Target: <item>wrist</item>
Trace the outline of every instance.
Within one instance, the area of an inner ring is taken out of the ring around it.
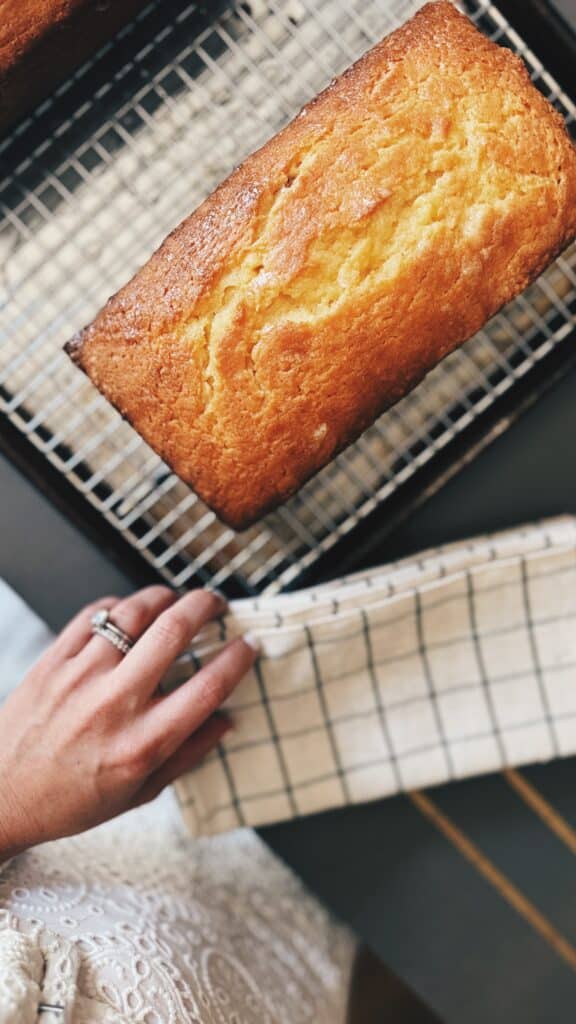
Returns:
[[[8,831],[4,832],[0,825],[0,869],[15,857],[25,851],[29,847],[26,843],[18,841],[10,835]]]
[[[31,843],[26,840],[22,826],[22,816],[18,803],[5,778],[4,774],[0,769],[0,866],[18,854],[23,852]]]
[[[19,845],[8,839],[6,841],[3,835],[0,831],[0,870],[15,857],[19,854],[23,853],[27,848],[25,845]]]

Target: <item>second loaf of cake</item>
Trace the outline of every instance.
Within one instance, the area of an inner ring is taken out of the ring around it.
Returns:
[[[136,277],[108,302],[95,321],[68,344],[68,353],[167,463],[230,525],[242,529],[285,499],[362,432],[384,409],[407,393],[440,360],[476,331],[505,303],[519,293],[576,234],[576,153],[560,116],[532,85],[522,61],[483,37],[449,2],[429,4],[402,28],[386,38],[301,112],[287,128],[243,163],[167,240]]]
[[[141,9],[145,7],[145,0],[0,0],[0,134],[36,103],[47,98],[55,86],[110,38]]]

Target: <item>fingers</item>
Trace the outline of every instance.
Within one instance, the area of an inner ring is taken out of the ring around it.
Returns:
[[[176,601],[177,596],[169,587],[159,586],[151,586],[141,590],[115,604],[111,621],[128,635],[135,642],[161,614]],[[92,666],[101,670],[118,666],[123,659],[123,654],[106,639],[98,635],[92,635],[79,656]],[[98,604],[95,610],[102,606]]]
[[[214,715],[192,736],[188,738],[164,764],[148,778],[136,796],[135,806],[148,802],[153,799],[168,785],[200,763],[219,743],[225,734],[233,727],[230,719],[224,715]]]
[[[188,647],[198,632],[209,622],[223,613],[226,607],[226,601],[213,591],[197,590],[186,595],[158,616],[124,660],[118,674],[126,686],[136,689],[144,700],[153,694],[162,678],[173,663]],[[115,608],[115,621],[118,612]]]
[[[43,662],[48,661],[53,665],[75,656],[82,650],[91,639],[92,634],[91,625],[92,615],[99,609],[103,608],[110,610],[118,604],[120,599],[116,597],[104,597],[99,600],[88,605],[75,616],[60,633],[41,660]]]
[[[217,656],[177,690],[154,703],[140,719],[139,727],[143,729],[147,744],[151,744],[161,755],[164,760],[169,757],[218,710],[252,666],[257,656],[256,643],[239,637],[227,645]]]

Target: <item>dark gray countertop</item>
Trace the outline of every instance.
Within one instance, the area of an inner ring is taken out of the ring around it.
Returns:
[[[564,1020],[566,1003],[576,999],[576,978],[562,960],[503,901],[403,797],[268,829],[264,836],[340,916],[347,921],[448,1020],[474,1024]],[[389,537],[377,557],[383,560],[470,534],[509,526],[538,517],[576,511],[576,373],[571,374],[490,448]],[[5,461],[0,461],[0,572],[56,630],[82,604],[108,592],[125,593],[131,589],[129,581],[68,523]],[[501,777],[458,784],[439,791],[445,809],[491,847],[495,861],[509,864],[531,842],[550,843],[548,832],[533,833],[535,818],[511,796]],[[569,895],[565,880],[558,892],[559,868],[543,873],[535,861],[528,882],[536,887],[535,900],[545,905],[551,918],[560,913]],[[554,800],[566,802],[565,814],[572,815],[571,782],[553,765],[541,784],[555,785]],[[472,802],[478,813],[472,822],[466,819]],[[571,761],[560,767],[573,773]]]
[[[553,0],[554,4],[567,19],[572,21],[576,20],[576,0]]]

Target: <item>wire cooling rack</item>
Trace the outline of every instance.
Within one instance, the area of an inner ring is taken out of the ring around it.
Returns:
[[[528,291],[492,321],[279,510],[242,535],[224,527],[115,412],[62,352],[62,345],[140,265],[167,234],[249,152],[265,141],[334,76],[422,5],[411,0],[253,0],[204,6],[173,1],[169,14],[158,0],[0,145],[2,223],[0,227],[0,406],[19,431],[166,580],[181,588],[201,580],[222,586],[233,578],[248,593],[285,588],[380,505],[550,353],[574,327],[576,304],[576,247],[570,248]],[[536,83],[575,129],[575,107],[494,6],[482,0],[461,5],[486,34],[522,54]]]

